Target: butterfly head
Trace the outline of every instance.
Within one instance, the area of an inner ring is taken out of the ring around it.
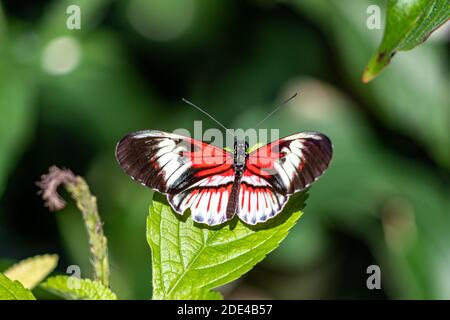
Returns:
[[[234,166],[237,170],[242,169],[243,171],[248,155],[247,151],[248,147],[248,142],[244,140],[238,140],[236,136],[234,139]]]

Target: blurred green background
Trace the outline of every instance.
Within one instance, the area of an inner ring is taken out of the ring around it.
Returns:
[[[51,213],[43,205],[34,182],[53,164],[69,168],[86,178],[98,200],[111,255],[112,288],[121,299],[151,298],[151,276],[150,253],[145,237],[145,222],[153,192],[131,181],[116,164],[114,150],[116,142],[128,132],[148,128],[170,131],[179,128],[193,129],[193,120],[202,120],[204,129],[217,125],[179,100],[184,97],[204,107],[229,128],[249,128],[269,113],[278,102],[296,92],[301,94],[264,123],[263,127],[280,129],[282,135],[309,130],[321,131],[330,136],[336,152],[329,171],[311,189],[304,216],[277,250],[245,276],[223,289],[226,298],[264,298],[287,299],[326,298],[387,298],[450,299],[450,128],[449,31],[441,30],[424,44],[413,51],[398,53],[390,66],[374,81],[364,86],[360,80],[363,69],[382,38],[383,30],[369,30],[366,26],[368,4],[377,4],[384,8],[385,0],[288,0],[280,1],[258,0],[233,1],[225,0],[134,0],[34,1],[1,1],[0,16],[0,257],[3,263],[42,253],[60,254],[59,273],[64,273],[69,264],[81,265],[83,278],[91,275],[86,234],[80,215],[71,203],[63,212]],[[382,290],[368,290],[366,268],[373,264],[381,266]],[[81,30],[68,30],[66,8],[74,3],[81,7]]]

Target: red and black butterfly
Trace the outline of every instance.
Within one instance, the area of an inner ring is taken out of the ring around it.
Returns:
[[[125,172],[143,185],[167,195],[168,202],[177,213],[181,214],[190,207],[193,220],[199,223],[205,223],[211,226],[221,224],[233,218],[236,213],[245,223],[252,225],[266,221],[279,213],[293,193],[303,190],[313,183],[328,168],[332,155],[332,145],[328,137],[318,132],[305,132],[291,135],[268,144],[250,153],[247,152],[248,146],[246,142],[234,141],[234,152],[230,152],[206,143],[180,135],[153,130],[148,130],[128,134],[116,146],[116,159]]]

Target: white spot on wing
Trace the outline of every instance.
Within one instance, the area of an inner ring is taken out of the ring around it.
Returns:
[[[287,190],[288,189],[289,189],[290,184],[290,180],[288,176],[283,167],[278,161],[275,161],[274,164],[274,168],[279,175],[282,180],[283,183]]]
[[[172,186],[180,177],[183,174],[192,166],[191,162],[188,162],[180,166],[172,173],[167,181],[167,186]]]

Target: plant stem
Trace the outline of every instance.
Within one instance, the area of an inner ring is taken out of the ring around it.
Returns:
[[[90,250],[92,257],[91,261],[94,271],[94,279],[99,281],[104,285],[109,287],[109,278],[110,274],[107,244],[107,239],[104,235],[103,230],[103,225],[98,212],[96,197],[91,194],[89,187],[85,180],[81,176],[76,176],[69,170],[63,170],[55,166],[49,168],[49,173],[42,176],[40,181],[36,183],[41,189],[42,198],[45,200],[45,204],[50,210],[54,211],[63,209],[66,203],[57,192],[57,188],[62,184],[75,201],[78,208],[81,212],[88,234]]]
[[[109,275],[110,275],[108,254],[107,245],[107,239],[104,235],[102,222],[98,213],[96,197],[91,195],[89,187],[84,179],[78,176],[77,175],[75,183],[69,183],[65,185],[66,189],[75,201],[79,210],[81,211],[89,237],[90,250],[92,255],[92,263],[94,270],[94,279],[102,282],[105,286],[109,286]]]

